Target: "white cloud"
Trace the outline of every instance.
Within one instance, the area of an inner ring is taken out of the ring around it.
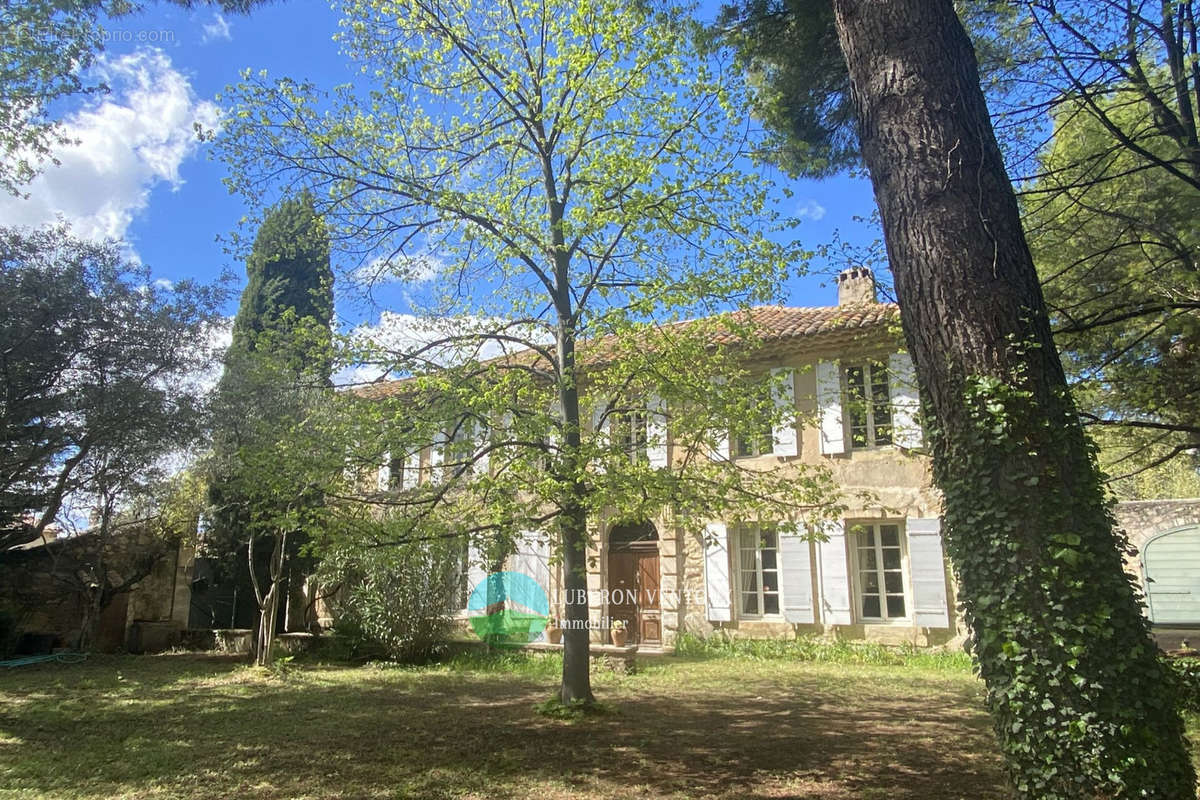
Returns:
[[[201,43],[205,44],[217,40],[231,41],[231,25],[225,17],[219,12],[215,12],[212,22],[203,24],[202,27],[202,36]]]
[[[821,220],[826,214],[826,208],[814,200],[810,199],[806,199],[800,203],[797,212],[797,216],[802,219],[809,219],[815,221]]]
[[[383,310],[376,324],[361,323],[350,334],[352,338],[379,349],[384,360],[417,352],[448,337],[464,337],[503,330],[524,340],[544,343],[552,340],[548,333],[523,327],[519,329],[508,327],[503,319],[476,315],[432,318]],[[490,339],[482,342],[449,343],[432,347],[420,355],[423,360],[436,365],[446,365],[470,358],[486,359],[525,348],[518,344]],[[333,377],[336,385],[360,384],[375,381],[388,372],[388,366],[383,364],[360,364],[346,367]]]
[[[60,149],[56,154],[61,164],[49,167],[26,187],[28,199],[0,196],[0,218],[10,225],[43,226],[61,218],[70,224],[75,234],[85,238],[122,238],[135,216],[147,206],[151,189],[164,181],[176,190],[182,183],[178,168],[199,146],[193,127],[197,122],[209,130],[220,122],[217,107],[211,102],[198,100],[187,78],[174,69],[167,55],[156,48],[146,48],[118,57],[101,57],[97,68],[111,88],[113,93],[64,119],[64,133],[77,142]]]
[[[430,253],[424,253],[415,256],[399,255],[389,259],[382,257],[376,258],[354,270],[351,277],[355,283],[365,286],[376,286],[397,281],[416,283],[427,283],[446,270],[446,264],[436,256]]]

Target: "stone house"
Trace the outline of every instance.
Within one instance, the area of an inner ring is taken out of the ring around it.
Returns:
[[[704,535],[687,533],[674,523],[670,509],[634,525],[597,524],[588,553],[588,587],[593,641],[605,641],[611,620],[625,620],[634,643],[670,648],[680,634],[778,637],[806,633],[889,644],[938,645],[961,641],[967,631],[956,613],[955,583],[941,543],[939,494],[932,486],[930,464],[918,418],[919,404],[911,360],[902,351],[898,306],[877,301],[873,274],[867,269],[851,269],[837,276],[838,305],[812,308],[759,307],[750,311],[764,345],[749,368],[784,376],[781,402],[792,406],[798,423],[773,430],[762,442],[724,441],[722,454],[752,468],[797,473],[802,465],[822,465],[832,472],[848,506],[842,518],[811,537],[768,523],[712,518]],[[1127,564],[1147,598],[1148,614],[1156,625],[1200,625],[1200,500],[1157,500],[1119,504],[1116,515],[1140,553]],[[552,613],[563,611],[561,568],[552,556],[552,544],[531,533],[522,539],[505,567],[534,577],[549,595]],[[681,455],[650,407],[640,422],[647,426],[643,456],[653,467],[668,468]],[[429,447],[403,467],[406,480],[426,480],[443,459],[437,447]],[[465,596],[487,576],[474,554],[469,554]],[[368,394],[386,396],[403,382],[373,386]],[[379,474],[380,487],[388,486],[389,475]]]
[[[610,620],[625,619],[633,640],[643,646],[670,647],[682,632],[778,637],[807,631],[885,643],[942,644],[962,636],[954,611],[954,587],[943,553],[939,523],[940,499],[931,485],[928,457],[924,454],[912,362],[900,351],[899,310],[895,304],[877,302],[873,274],[864,268],[838,275],[838,306],[813,308],[759,307],[750,311],[764,344],[748,368],[783,377],[776,403],[790,404],[799,422],[778,427],[760,442],[723,441],[726,456],[752,468],[798,472],[800,464],[821,464],[830,469],[850,505],[843,519],[822,529],[822,542],[763,520],[752,524],[732,519],[711,519],[704,535],[686,533],[674,524],[670,510],[632,526],[602,523],[593,532],[588,581],[593,640],[605,640]],[[561,575],[550,544],[531,534],[522,540],[506,567],[533,576],[546,590],[553,610],[562,611]],[[681,456],[651,409],[638,422],[650,426],[643,455],[652,466],[666,468]],[[436,447],[426,449],[404,472],[427,480],[431,466],[442,463]],[[472,555],[467,583],[471,589],[486,577]],[[395,383],[372,387],[370,394],[384,397]]]

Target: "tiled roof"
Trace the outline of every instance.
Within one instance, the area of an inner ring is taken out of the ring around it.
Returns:
[[[893,303],[865,303],[849,306],[803,307],[757,306],[743,312],[733,312],[732,320],[745,323],[747,315],[755,333],[765,343],[782,343],[846,332],[862,331],[898,323],[900,319],[899,307]],[[368,398],[381,398],[394,394],[407,380],[401,379],[381,382],[354,389],[355,393]],[[595,342],[581,342],[578,348],[583,361],[605,360],[603,354],[610,336]],[[717,345],[737,344],[741,339],[736,331],[717,328],[714,332],[713,343]],[[501,358],[509,359],[536,358],[532,351],[521,351]],[[694,320],[671,324],[667,329],[695,324]]]
[[[766,342],[789,340],[829,333],[862,329],[899,322],[899,307],[893,303],[868,303],[851,306],[803,307],[760,306],[750,309],[748,313],[760,336]],[[732,344],[737,337],[732,333],[715,336],[717,344]]]

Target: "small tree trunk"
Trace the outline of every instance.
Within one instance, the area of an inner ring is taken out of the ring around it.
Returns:
[[[286,533],[276,534],[270,562],[269,588],[260,602],[260,616],[256,646],[256,665],[261,666],[269,666],[272,661],[276,622],[283,585],[284,568],[286,557]]]
[[[565,470],[573,479],[559,522],[563,559],[566,627],[564,631],[564,653],[560,700],[565,705],[593,704],[594,700],[590,685],[590,655],[589,606],[587,590],[587,555],[588,535],[586,510],[582,502],[586,487],[580,478],[582,471],[580,461],[581,427],[579,400],[576,378],[573,328],[566,316],[560,313],[558,340],[562,374],[559,381],[559,399],[562,411]]]
[[[928,409],[936,480],[945,495],[945,540],[960,583],[960,596],[999,737],[1020,794],[1033,798],[1192,798],[1196,790],[1182,725],[1122,558],[1128,542],[1115,529],[1097,468],[1068,392],[1038,280],[984,101],[971,44],[949,0],[833,0],[839,38],[850,74],[862,152],[874,183],[906,335]]]

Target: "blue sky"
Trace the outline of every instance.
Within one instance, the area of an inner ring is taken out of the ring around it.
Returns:
[[[220,92],[246,68],[312,81],[325,89],[355,78],[333,40],[339,15],[322,1],[292,0],[262,7],[247,16],[223,14],[208,8],[187,10],[163,4],[151,6],[147,12],[108,24],[109,41],[100,65],[114,91],[108,96],[66,108],[63,118],[80,144],[61,155],[63,162],[29,187],[30,200],[0,199],[0,220],[8,224],[42,224],[61,214],[81,235],[122,237],[157,278],[174,281],[184,278],[213,279],[225,269],[235,273],[239,289],[244,276],[242,265],[217,240],[233,231],[246,210],[238,197],[229,195],[223,184],[224,166],[210,157],[209,146],[194,140],[192,123],[210,124],[218,114]],[[873,227],[853,220],[871,213],[870,185],[863,179],[840,177],[828,180],[790,182],[794,194],[789,211],[804,218],[797,237],[811,250],[832,240],[836,230],[851,244],[867,243],[878,235]],[[835,303],[835,293],[827,274],[792,278],[785,301],[794,305],[821,305]],[[338,309],[343,325],[378,322],[380,310],[344,304]],[[771,180],[786,180],[772,170]],[[227,311],[237,310],[234,298]]]

